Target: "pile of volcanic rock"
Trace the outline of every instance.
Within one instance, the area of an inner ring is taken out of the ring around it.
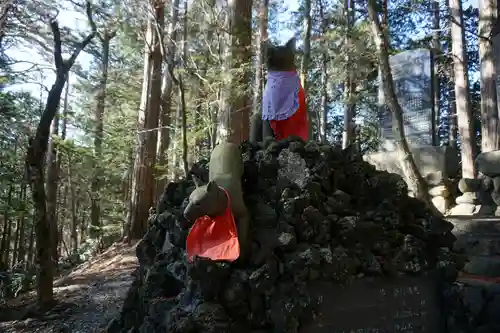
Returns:
[[[460,269],[450,249],[455,241],[450,223],[433,216],[422,202],[407,195],[407,185],[400,176],[377,170],[352,151],[313,142],[305,143],[297,139],[278,141],[268,141],[260,146],[244,142],[241,147],[244,164],[243,188],[246,204],[251,214],[253,245],[250,261],[243,263],[215,262],[199,258],[188,263],[185,252],[185,240],[191,225],[184,218],[182,213],[194,184],[190,179],[169,184],[150,219],[148,232],[137,246],[137,256],[140,264],[119,316],[108,325],[107,332],[148,332],[191,333],[269,332],[292,333],[299,332],[302,325],[312,319],[320,301],[309,294],[307,286],[312,282],[325,281],[342,284],[367,276],[417,275],[432,271],[452,282]],[[208,181],[207,160],[194,165],[191,172],[204,181]]]

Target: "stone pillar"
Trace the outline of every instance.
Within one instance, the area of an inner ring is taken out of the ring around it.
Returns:
[[[500,206],[500,150],[492,151],[479,154],[475,162],[480,175],[478,181],[478,188],[479,196],[483,205],[491,207],[491,214],[493,215],[500,216],[500,211],[497,206]]]
[[[444,214],[449,210],[451,204],[450,199],[450,192],[447,186],[443,182],[435,186],[429,185],[429,193],[432,198],[432,202],[437,209]]]

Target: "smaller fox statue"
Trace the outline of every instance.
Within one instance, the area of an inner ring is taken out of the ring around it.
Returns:
[[[243,173],[243,163],[239,146],[233,143],[226,142],[216,146],[212,152],[209,164],[209,183],[204,185],[194,176],[196,188],[189,197],[189,202],[184,211],[184,217],[188,220],[195,223],[188,236],[187,245],[188,256],[194,254],[214,260],[226,260],[233,261],[240,257],[245,258],[248,253],[250,244],[249,223],[249,215],[243,199],[241,180]]]

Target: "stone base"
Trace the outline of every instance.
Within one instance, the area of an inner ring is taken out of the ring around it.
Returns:
[[[454,207],[449,211],[449,215],[466,216],[470,216],[475,215],[476,211],[476,205],[468,203],[461,203],[463,204],[459,204]]]
[[[478,205],[467,203],[463,203],[457,205],[450,209],[447,215],[450,216],[500,216],[500,210],[494,206],[486,205],[482,205],[478,204]]]
[[[450,206],[450,204],[448,200],[445,197],[441,196],[436,196],[432,198],[432,202],[433,204],[438,210],[440,212],[443,214],[445,214],[448,210]]]
[[[467,192],[462,195],[456,198],[455,201],[458,205],[463,204],[471,204],[475,205],[480,203],[479,202],[477,194],[474,192]]]

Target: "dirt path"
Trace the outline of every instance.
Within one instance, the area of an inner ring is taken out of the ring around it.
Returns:
[[[58,305],[42,317],[35,317],[29,313],[29,309],[34,307],[35,294],[31,293],[23,295],[0,308],[0,333],[38,333],[61,332],[83,333],[102,332],[108,323],[119,311],[133,278],[131,274],[137,266],[137,262],[135,254],[135,247],[127,244],[115,244],[106,251],[92,260],[79,266],[68,275],[56,281],[54,291]]]

